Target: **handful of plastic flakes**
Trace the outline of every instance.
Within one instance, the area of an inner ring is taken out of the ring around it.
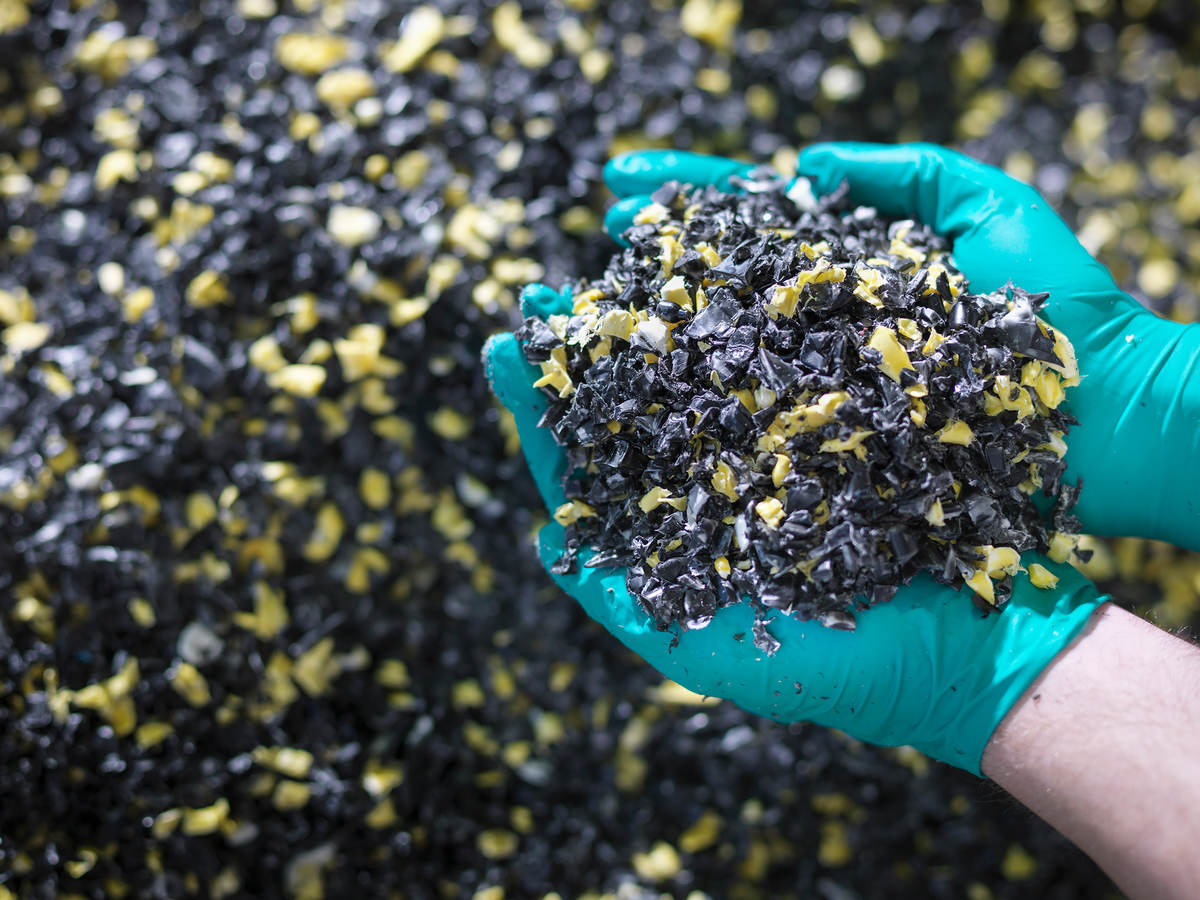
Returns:
[[[631,246],[614,255],[602,277],[574,293],[573,314],[527,319],[518,333],[527,359],[542,369],[536,384],[553,397],[543,421],[567,453],[566,497],[553,516],[567,527],[566,549],[555,567],[570,572],[584,547],[594,550],[585,566],[627,566],[627,585],[660,626],[704,627],[718,608],[746,598],[758,606],[852,629],[854,609],[885,601],[920,571],[948,584],[967,585],[984,611],[1005,603],[1025,550],[1066,557],[1079,524],[1069,513],[1079,489],[1061,483],[1070,417],[1059,407],[1079,376],[1071,343],[1037,315],[1046,298],[1012,287],[984,295],[972,294],[940,237],[910,221],[887,222],[869,208],[849,208],[841,192],[816,200],[802,178],[791,185],[767,175],[738,183],[743,194],[666,184],[625,235]],[[1050,587],[1055,577],[1035,563],[1027,574],[1037,586]],[[1031,502],[1038,491],[1055,501],[1048,521]]]

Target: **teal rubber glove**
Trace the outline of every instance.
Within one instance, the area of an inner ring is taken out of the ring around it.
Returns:
[[[915,218],[953,241],[952,258],[977,292],[992,291],[1010,281],[1032,292],[1050,292],[1044,318],[1067,335],[1076,349],[1082,383],[1069,391],[1063,408],[1081,422],[1067,436],[1067,481],[1084,480],[1076,513],[1088,533],[1155,538],[1198,551],[1200,545],[1200,419],[1200,325],[1184,325],[1160,318],[1117,288],[1107,270],[1083,249],[1068,227],[1036,191],[999,171],[954,151],[928,144],[889,145],[830,142],[807,147],[798,157],[798,172],[812,180],[814,192],[825,194],[847,180],[851,200],[896,218]],[[610,211],[605,226],[611,235],[621,234],[655,188],[669,180],[727,188],[731,176],[745,174],[753,167],[733,160],[672,151],[641,151],[620,156],[606,166],[605,181],[621,199]]]
[[[767,628],[782,645],[773,657],[759,651],[752,640],[753,612],[747,603],[723,608],[703,630],[661,632],[626,589],[624,569],[589,569],[582,565],[591,555],[582,551],[576,573],[551,576],[598,622],[663,674],[699,694],[728,698],[747,710],[784,722],[805,720],[842,730],[863,741],[884,745],[910,744],[927,754],[978,774],[983,749],[999,721],[1049,661],[1075,636],[1103,599],[1092,584],[1068,566],[1027,555],[1023,563],[1041,562],[1061,579],[1055,591],[1038,590],[1022,576],[1015,577],[1012,597],[1001,613],[982,618],[968,595],[921,576],[897,593],[894,600],[859,613],[856,631],[847,632],[777,614]],[[549,432],[537,424],[549,402],[544,394],[531,386],[540,373],[526,362],[513,334],[493,336],[483,351],[486,373],[497,395],[514,416],[527,462],[549,511],[566,501],[561,486],[567,459]],[[569,293],[534,284],[521,294],[524,314],[544,316],[570,311]],[[552,521],[539,533],[539,555],[547,569],[562,551],[565,529]]]

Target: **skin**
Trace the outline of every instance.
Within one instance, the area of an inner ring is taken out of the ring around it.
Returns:
[[[1089,854],[1127,895],[1136,898],[1194,898],[1200,890],[1200,856],[1193,850],[1194,836],[1200,828],[1200,692],[1200,649],[1119,608],[1106,603],[1094,613],[1084,630],[1042,673],[1006,716],[983,751],[982,771]]]

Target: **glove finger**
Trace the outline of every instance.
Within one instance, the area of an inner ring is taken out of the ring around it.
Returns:
[[[609,161],[604,168],[604,180],[609,189],[620,198],[651,193],[666,182],[674,180],[695,186],[713,185],[722,190],[729,190],[729,179],[734,176],[745,176],[755,165],[724,157],[698,154],[673,150],[642,150],[622,154]]]
[[[647,663],[664,675],[698,694],[728,698],[755,711],[770,714],[763,706],[774,693],[767,689],[769,678],[766,668],[754,664],[763,655],[750,640],[754,612],[744,603],[720,610],[706,629],[679,633],[678,627],[661,632],[625,586],[625,569],[586,568],[582,563],[592,554],[584,549],[572,574],[556,574],[550,569],[562,551],[565,530],[553,521],[542,528],[538,538],[538,551],[542,562],[556,582],[582,606],[586,613]],[[735,640],[734,634],[744,635],[744,640]]]
[[[483,350],[483,363],[487,379],[499,400],[513,414],[523,452],[538,489],[548,509],[552,511],[566,501],[560,484],[567,464],[565,456],[549,430],[537,426],[548,405],[547,397],[531,385],[541,374],[525,360],[515,336],[509,332],[490,337]]]
[[[813,179],[819,193],[828,193],[846,179],[853,202],[874,207],[887,216],[912,217],[954,240],[954,258],[978,292],[995,290],[1011,280],[1030,291],[1050,291],[1052,295],[1068,293],[1073,297],[1118,293],[1109,273],[1080,245],[1069,228],[1036,191],[999,170],[957,152],[931,144],[881,144],[846,142],[813,144],[802,151],[797,160],[797,172]]]
[[[526,317],[537,317],[545,319],[554,314],[569,314],[571,310],[571,285],[565,285],[562,291],[556,291],[544,284],[534,283],[525,286],[520,293],[521,314]]]
[[[632,227],[634,218],[639,211],[652,202],[649,194],[641,194],[623,198],[611,207],[606,214],[604,222],[604,230],[612,239],[622,246],[626,247],[630,244],[623,237],[625,231]]]

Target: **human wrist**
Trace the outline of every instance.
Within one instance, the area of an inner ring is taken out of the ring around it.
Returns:
[[[1179,886],[1200,884],[1200,863],[1188,849],[1200,812],[1200,766],[1193,751],[1200,739],[1200,650],[1113,605],[1105,604],[1092,615],[1086,626],[1042,672],[996,729],[983,754],[982,771],[1092,856],[1124,890],[1136,897],[1181,897],[1194,895]]]
[[[940,694],[923,720],[937,726],[912,745],[928,755],[979,775],[982,755],[995,729],[1038,676],[1086,625],[1094,610],[1107,600],[1093,583],[1069,565],[1059,564],[1033,553],[1022,555],[1022,566],[1042,565],[1058,579],[1051,589],[1036,588],[1024,573],[1013,578],[1013,595],[1001,610],[986,617],[942,623],[934,639],[939,648]]]

